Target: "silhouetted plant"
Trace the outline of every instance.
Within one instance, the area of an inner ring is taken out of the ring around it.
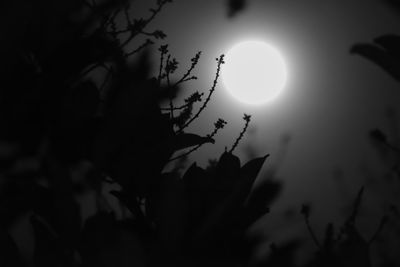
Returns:
[[[387,183],[385,190],[385,203],[382,205],[390,215],[391,219],[388,225],[390,236],[388,234],[386,239],[395,239],[398,246],[400,237],[400,230],[399,217],[396,212],[399,200],[397,190],[399,188],[397,184],[395,185],[389,183],[390,177],[397,181],[400,176],[400,169],[399,154],[400,150],[396,142],[388,133],[378,128],[374,128],[369,132],[369,136],[375,148],[376,148],[388,169],[387,177],[379,177],[373,181],[381,185]],[[372,43],[360,43],[356,44],[351,48],[351,52],[361,56],[378,66],[394,79],[400,81],[400,36],[397,34],[386,34],[373,39]],[[398,255],[391,255],[395,251],[390,251],[391,247],[396,246],[390,243],[385,246],[384,241],[381,250],[386,252],[383,255],[383,266],[399,265]],[[385,0],[384,3],[398,12],[400,7],[398,1]],[[399,123],[392,108],[387,116],[394,124]]]
[[[361,200],[364,189],[363,186],[358,193],[354,203],[352,212],[341,227],[336,237],[335,238],[334,225],[330,222],[326,228],[325,235],[323,243],[320,242],[316,236],[309,222],[310,212],[309,206],[305,205],[302,206],[301,212],[304,217],[307,228],[318,250],[315,257],[307,266],[371,266],[370,251],[370,246],[375,240],[387,222],[388,218],[387,216],[383,216],[377,229],[370,239],[368,240],[363,237],[362,236],[357,228],[355,223],[361,203]]]
[[[15,51],[2,68],[0,99],[0,122],[4,129],[0,134],[1,156],[0,233],[0,248],[8,253],[0,255],[1,266],[155,266],[246,265],[251,257],[251,249],[257,244],[246,238],[246,229],[266,212],[281,189],[277,181],[261,181],[257,188],[253,185],[268,155],[254,159],[241,166],[239,158],[232,153],[243,137],[250,120],[249,114],[244,116],[245,126],[229,152],[224,152],[215,165],[205,170],[193,163],[181,178],[177,172],[163,170],[170,161],[184,157],[206,143],[214,143],[213,137],[225,126],[226,120],[218,119],[214,124],[214,128],[206,137],[184,132],[207,107],[217,86],[224,55],[218,57],[215,77],[204,101],[202,92],[193,92],[181,106],[175,106],[174,99],[183,83],[197,79],[192,73],[200,58],[200,52],[195,55],[183,76],[175,81],[172,77],[179,65],[169,52],[167,44],[160,47],[160,65],[156,77],[150,77],[147,47],[167,35],[160,30],[147,31],[149,24],[170,0],[158,0],[147,18],[133,19],[130,14],[131,7],[129,1],[74,1],[43,2],[31,12],[46,15],[33,19],[9,49]],[[9,231],[23,215],[28,217],[34,233],[34,250],[33,263],[23,260]],[[82,207],[75,198],[90,191],[97,197],[95,214],[82,219]],[[123,204],[125,215],[119,218],[103,192],[106,184],[120,188],[107,190]],[[146,38],[138,47],[131,49],[132,41],[139,37]],[[48,25],[52,28],[46,31],[36,25]],[[160,103],[169,101],[169,107],[160,108]],[[193,112],[196,102],[202,103],[197,111]],[[75,169],[81,169],[79,174],[73,174]],[[176,152],[182,153],[174,158]]]

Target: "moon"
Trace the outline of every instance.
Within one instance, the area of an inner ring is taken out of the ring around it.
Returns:
[[[277,49],[266,43],[259,41],[246,41],[234,45],[226,54],[225,59],[226,63],[222,69],[222,79],[225,87],[233,97],[239,101],[247,104],[256,105],[264,104],[276,98],[285,86],[287,81],[287,68],[282,56]]]

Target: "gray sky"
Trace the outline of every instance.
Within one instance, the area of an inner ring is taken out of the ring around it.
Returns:
[[[198,133],[207,134],[212,130],[213,123],[219,116],[228,121],[228,125],[216,139],[217,144],[202,147],[190,160],[198,160],[200,165],[206,166],[206,159],[219,157],[225,146],[230,147],[241,130],[243,113],[252,114],[252,133],[247,135],[235,152],[246,162],[246,148],[252,147],[256,155],[272,154],[263,171],[280,161],[281,136],[287,134],[292,137],[286,153],[279,165],[278,175],[285,183],[284,191],[274,210],[278,211],[289,204],[297,208],[304,201],[314,202],[314,213],[323,215],[317,219],[324,223],[332,219],[327,217],[340,213],[343,203],[334,201],[340,198],[350,202],[364,181],[361,165],[369,165],[379,173],[378,157],[369,142],[367,134],[371,128],[391,129],[384,117],[385,108],[396,105],[400,98],[400,91],[397,83],[377,67],[362,58],[349,53],[350,47],[357,42],[368,42],[379,35],[399,32],[400,18],[378,0],[278,0],[263,1],[249,0],[245,10],[232,19],[226,18],[225,1],[174,0],[150,27],[160,28],[169,35],[165,42],[181,64],[181,71],[190,64],[190,59],[199,49],[204,52],[197,70],[199,80],[189,83],[183,91],[203,90],[207,92],[211,85],[216,67],[215,58],[238,42],[253,39],[262,39],[278,48],[287,62],[289,73],[289,84],[275,102],[256,108],[242,104],[230,97],[221,82],[209,106],[191,130]],[[343,170],[343,191],[333,179],[333,171]],[[373,189],[366,188],[367,195],[374,196]]]

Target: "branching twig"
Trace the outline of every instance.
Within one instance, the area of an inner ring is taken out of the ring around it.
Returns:
[[[139,29],[135,29],[134,24],[130,25],[126,29],[114,32],[117,34],[130,33],[130,36],[122,43],[121,47],[123,47],[129,43],[132,39],[140,33],[142,33],[142,31],[160,12],[166,3],[167,4],[168,2],[172,2],[172,0],[160,0],[156,9],[152,9],[150,10],[152,13],[150,17],[146,19],[140,21],[141,26],[137,28]]]
[[[176,86],[181,83],[189,80],[196,79],[198,78],[195,76],[189,77],[191,73],[198,63],[199,60],[201,55],[201,51],[200,51],[196,53],[195,58],[194,56],[191,60],[192,62],[190,67],[186,73],[185,73],[181,79],[176,82],[174,86]]]
[[[163,67],[164,57],[168,52],[168,45],[161,45],[159,49],[159,50],[161,53],[160,57],[160,61],[159,72],[157,80],[158,80],[158,85],[160,86],[162,78],[162,72],[164,65]]]
[[[224,127],[227,123],[226,121],[222,119],[218,119],[218,121],[214,123],[214,129],[212,133],[208,135],[207,136],[207,137],[212,138],[217,134],[219,130],[224,128]],[[188,151],[182,154],[168,160],[168,162],[182,158],[187,156],[195,151],[200,148],[203,144],[199,144]]]
[[[217,69],[214,81],[213,80],[213,84],[205,101],[202,106],[196,114],[187,122],[179,129],[178,133],[183,132],[183,130],[191,124],[194,120],[198,118],[201,113],[206,107],[211,98],[212,95],[216,88],[217,83],[219,78],[221,69],[221,65],[225,63],[224,60],[224,54],[223,54],[218,58],[216,58],[217,62]]]
[[[154,42],[152,40],[148,39],[146,41],[137,48],[134,50],[130,52],[125,54],[125,57],[128,57],[139,52],[146,47],[150,45],[154,44]]]

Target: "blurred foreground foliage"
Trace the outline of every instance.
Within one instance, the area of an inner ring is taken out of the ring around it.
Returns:
[[[2,2],[1,45],[0,110],[0,266],[250,266],[296,266],[294,255],[300,244],[296,241],[271,245],[266,257],[257,261],[253,260],[254,249],[264,240],[248,235],[248,228],[266,213],[282,189],[282,183],[272,178],[258,177],[268,155],[254,158],[244,163],[233,153],[247,130],[251,116],[244,114],[245,125],[230,149],[223,152],[217,160],[204,169],[193,163],[182,175],[175,169],[166,172],[165,167],[173,161],[185,160],[186,156],[205,144],[214,143],[214,136],[228,123],[222,119],[217,120],[212,131],[204,137],[187,131],[188,126],[196,121],[208,105],[218,83],[220,71],[224,63],[224,56],[216,57],[216,72],[208,93],[197,91],[188,96],[180,106],[174,102],[184,84],[197,79],[193,72],[201,56],[200,51],[192,58],[189,67],[180,79],[174,77],[180,63],[169,53],[167,44],[159,47],[160,62],[155,76],[151,74],[150,56],[147,48],[166,37],[164,31],[147,29],[153,20],[171,0],[157,0],[148,17],[136,19],[130,16],[133,7],[128,0],[83,1],[79,0],[57,1],[44,0],[34,1]],[[361,198],[361,190],[354,205],[354,211],[339,232],[340,236],[334,237],[333,225],[328,225],[323,243],[319,242],[310,225],[308,207],[303,205],[302,214],[319,251],[306,266],[370,266],[369,245],[376,235],[367,241],[359,235],[354,223]],[[92,214],[85,214],[84,201],[77,201],[84,195],[94,195],[96,207]],[[227,1],[230,17],[245,7],[245,1]],[[17,234],[21,221],[27,218],[30,232]],[[25,243],[33,243],[32,255],[21,253]],[[114,198],[122,211],[120,216],[109,198]],[[377,233],[384,226],[387,218],[383,218]],[[382,134],[375,132],[375,136],[382,138]]]
[[[209,102],[218,82],[220,70],[224,61],[223,55],[216,59],[216,74],[206,99],[202,99],[204,93],[195,92],[180,106],[175,106],[174,100],[183,84],[197,78],[192,73],[200,57],[200,52],[193,57],[190,67],[180,80],[172,78],[179,63],[170,55],[167,44],[160,47],[160,63],[158,75],[151,77],[147,47],[167,36],[160,30],[148,31],[148,25],[171,0],[158,0],[149,12],[149,18],[132,19],[130,1],[41,1],[27,1],[2,3],[3,22],[2,27],[1,67],[0,114],[0,266],[241,266],[249,263],[253,248],[259,241],[247,239],[246,231],[251,224],[268,212],[268,208],[280,191],[280,183],[269,179],[261,181],[257,187],[253,185],[268,155],[259,157],[242,164],[233,151],[245,133],[251,116],[244,114],[245,126],[231,149],[223,153],[216,164],[205,170],[193,163],[181,178],[177,171],[164,171],[166,165],[173,160],[184,158],[203,144],[215,142],[213,138],[226,123],[222,118],[215,122],[213,131],[205,137],[185,131],[187,127],[198,118]],[[95,194],[96,206],[94,213],[85,218],[83,203],[77,199],[84,194]],[[31,230],[19,241],[14,230],[24,218],[28,218]],[[21,243],[34,243],[31,257],[20,252]],[[120,217],[109,202],[109,197],[115,197],[124,212]],[[194,112],[196,102],[202,103],[198,111]],[[169,102],[169,107],[159,107],[164,102]]]

